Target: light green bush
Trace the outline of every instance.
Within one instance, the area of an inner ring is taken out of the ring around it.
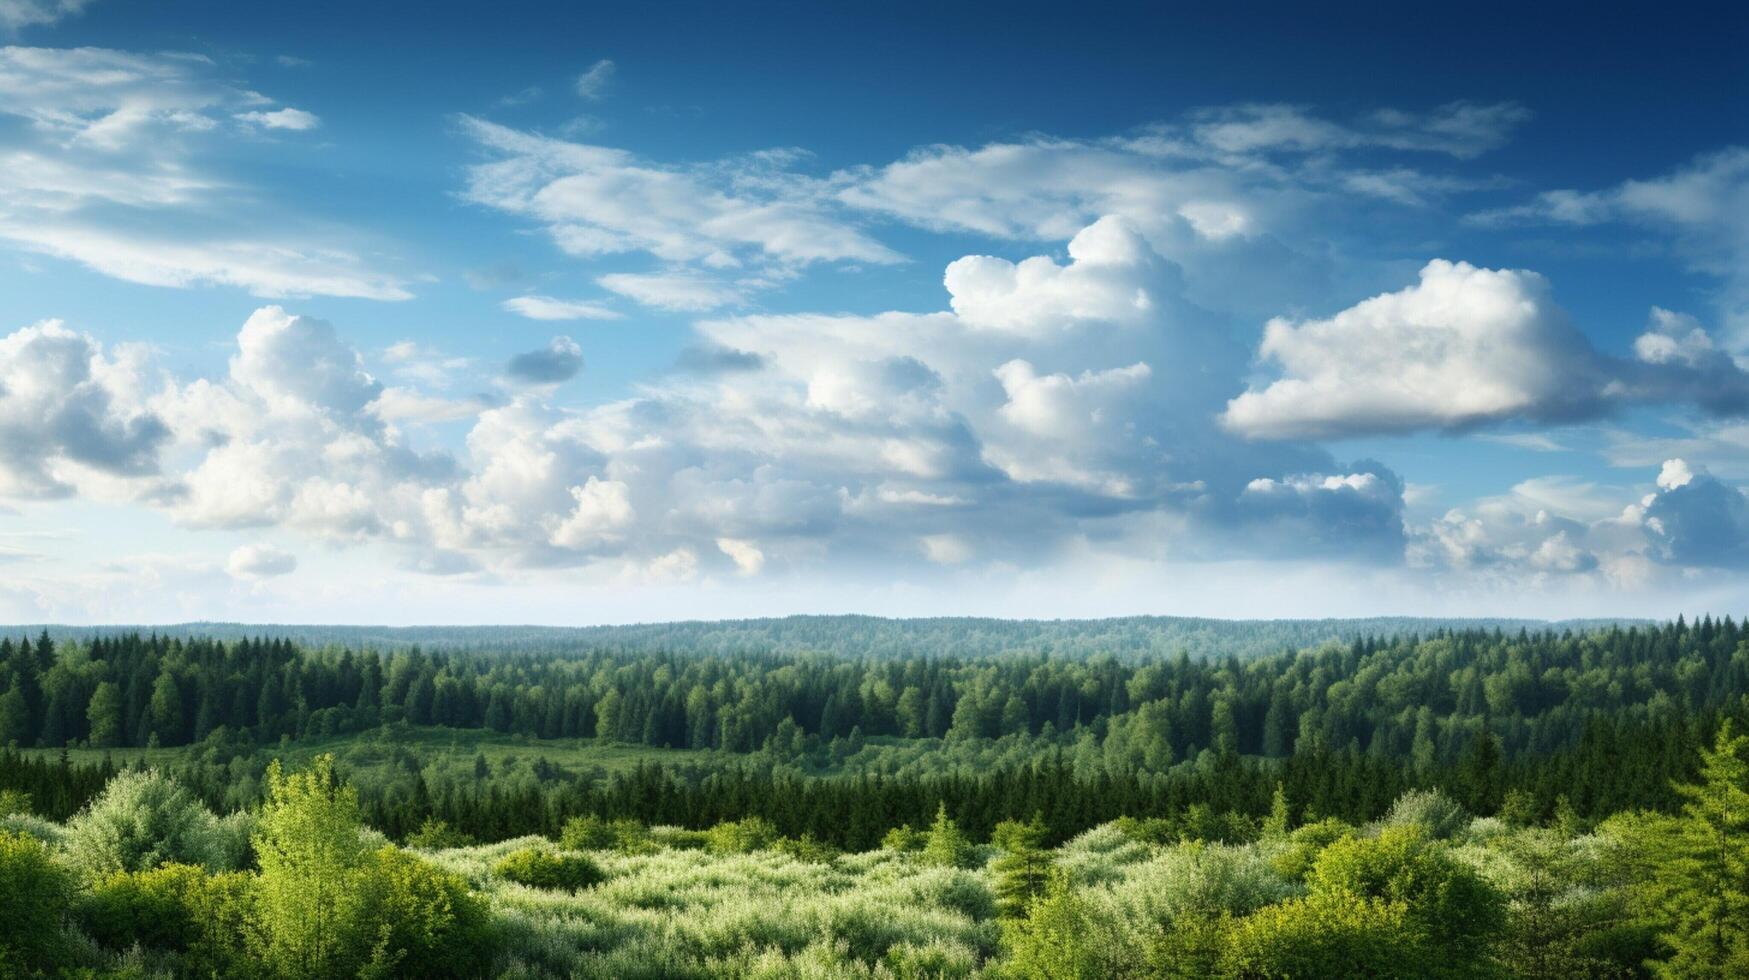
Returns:
[[[553,852],[540,848],[529,847],[515,851],[498,862],[493,869],[494,874],[506,880],[536,888],[575,891],[594,886],[604,880],[605,876],[597,863],[584,855],[576,852]]]
[[[122,772],[112,778],[100,796],[70,822],[64,846],[72,866],[87,877],[95,878],[119,871],[141,871],[167,863],[198,864],[216,870],[229,867],[235,855],[230,839],[221,831],[218,820],[185,789],[155,770]]]
[[[67,945],[64,927],[72,892],[72,883],[67,873],[53,861],[47,848],[31,836],[0,832],[0,976],[24,975],[55,966]]]
[[[1448,839],[1468,827],[1471,818],[1462,806],[1437,789],[1425,790],[1412,790],[1404,793],[1397,799],[1381,822],[1384,827],[1420,826],[1428,837],[1440,840]]]
[[[706,832],[707,849],[718,854],[738,854],[764,849],[774,843],[778,837],[776,829],[769,821],[759,817],[750,817],[740,820],[720,823]]]

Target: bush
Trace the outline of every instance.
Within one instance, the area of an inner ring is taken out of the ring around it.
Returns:
[[[1354,827],[1336,818],[1327,819],[1301,826],[1290,833],[1286,843],[1275,855],[1271,862],[1274,869],[1291,881],[1302,881],[1324,849],[1336,841],[1354,836]]]
[[[120,871],[142,871],[168,863],[198,864],[217,870],[227,867],[231,857],[215,817],[182,787],[154,770],[122,772],[111,779],[100,796],[70,822],[64,846],[72,865],[87,877],[96,878]]]
[[[449,849],[470,846],[476,843],[471,836],[451,828],[447,822],[428,816],[417,831],[407,837],[405,843],[407,847],[429,850]]]
[[[956,823],[948,816],[945,803],[938,807],[937,815],[928,834],[922,853],[924,862],[947,867],[972,867],[976,862],[975,848],[959,829]]]
[[[749,817],[742,820],[720,823],[707,831],[707,849],[714,853],[723,854],[749,853],[753,851],[765,849],[775,842],[778,836],[776,829],[769,821],[759,817]]]
[[[590,887],[604,880],[606,876],[597,863],[579,852],[554,853],[540,848],[532,847],[516,850],[498,862],[493,869],[494,874],[504,879],[535,888],[574,891]]]
[[[65,947],[63,924],[69,905],[73,886],[68,874],[53,861],[46,847],[34,838],[24,835],[0,832],[0,975],[9,976],[42,970],[56,965]]]
[[[123,951],[133,946],[176,951],[192,975],[227,975],[242,966],[243,936],[249,916],[252,880],[249,875],[233,872],[212,875],[196,865],[172,864],[142,872],[116,872],[97,882],[78,906],[78,917],[84,931],[102,946]]]
[[[805,863],[826,864],[836,859],[839,853],[837,849],[819,841],[810,834],[805,834],[800,838],[781,838],[772,845],[772,849]]]
[[[493,954],[485,910],[460,878],[393,846],[367,849],[354,790],[335,779],[331,756],[320,756],[306,772],[284,775],[276,761],[267,770],[269,792],[254,845],[261,865],[248,931],[259,964],[252,971],[288,977],[365,976],[467,976],[479,973]]]
[[[1402,905],[1348,896],[1319,896],[1268,906],[1238,922],[1230,929],[1220,973],[1245,977],[1363,977],[1396,978],[1418,977],[1438,972],[1436,965],[1429,962]]]
[[[623,819],[610,821],[592,814],[568,819],[561,832],[559,845],[566,850],[617,850],[628,853],[645,853],[655,849],[649,831],[635,820]]]
[[[374,937],[373,967],[400,976],[423,978],[471,977],[483,974],[492,960],[494,944],[490,920],[485,904],[473,894],[459,876],[441,869],[404,850],[388,846],[373,853],[368,888]]]
[[[881,845],[883,849],[904,853],[913,853],[921,851],[927,839],[927,835],[907,824],[890,829],[884,836]]]
[[[1463,807],[1437,789],[1427,790],[1412,790],[1403,794],[1395,801],[1381,823],[1386,827],[1401,827],[1415,825],[1422,827],[1428,837],[1441,840],[1449,839],[1469,825],[1470,817]]]
[[[1474,870],[1452,858],[1444,845],[1426,840],[1419,824],[1388,828],[1376,838],[1348,838],[1333,843],[1320,854],[1306,880],[1312,896],[1376,899],[1403,906],[1406,916],[1433,942],[1453,969],[1481,962],[1506,925],[1506,904],[1501,893]]]

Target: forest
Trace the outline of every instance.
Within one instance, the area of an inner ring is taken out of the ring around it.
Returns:
[[[124,632],[23,635],[0,644],[0,973],[74,976],[897,976],[1097,977],[1116,976],[1744,976],[1749,963],[1749,629],[1728,617],[1658,624],[1408,624],[1293,643],[1302,626],[1264,626],[1223,652],[1216,632],[1172,648],[1156,622],[1124,621],[1066,632],[948,620],[909,632],[873,621],[820,620],[762,635],[690,624],[620,633],[610,642],[350,645],[335,639]]]

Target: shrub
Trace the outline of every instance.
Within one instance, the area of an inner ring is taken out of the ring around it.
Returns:
[[[922,851],[924,862],[949,867],[971,867],[975,862],[975,848],[959,829],[956,823],[948,816],[945,803],[939,805],[937,814]]]
[[[34,838],[24,835],[0,832],[0,975],[13,975],[45,969],[55,965],[65,947],[63,921],[69,906],[72,884],[66,872],[53,861],[46,847]]]
[[[476,843],[471,836],[451,828],[447,822],[428,816],[417,831],[407,837],[405,842],[408,847],[429,850],[449,849],[470,846]]]
[[[1404,793],[1395,801],[1381,823],[1386,827],[1400,827],[1415,825],[1422,827],[1428,837],[1442,840],[1450,838],[1469,825],[1470,817],[1463,807],[1437,789],[1425,790],[1412,790]]]
[[[32,811],[32,799],[30,794],[14,789],[0,789],[0,817],[10,816],[16,814],[29,815]]]
[[[1348,838],[1333,843],[1320,854],[1306,880],[1312,896],[1376,899],[1402,905],[1406,916],[1441,950],[1453,967],[1480,962],[1505,926],[1506,912],[1504,896],[1473,869],[1453,859],[1444,845],[1426,840],[1419,824],[1388,828],[1376,838]]]
[[[1327,819],[1301,826],[1290,833],[1286,843],[1275,855],[1271,863],[1276,870],[1291,881],[1302,881],[1324,849],[1334,842],[1354,835],[1354,827],[1336,818]]]
[[[1065,874],[1054,874],[1044,894],[1032,902],[1025,917],[1003,921],[1003,940],[1008,952],[1001,974],[1019,980],[1099,980],[1124,973],[1118,959],[1125,951],[1109,932],[1113,925],[1107,917],[1099,915],[1070,884]]]
[[[800,838],[781,838],[772,845],[772,849],[805,863],[826,864],[836,859],[839,853],[837,849],[816,839],[810,834],[805,834]]]
[[[268,767],[268,799],[262,810],[255,847],[261,866],[249,923],[250,942],[260,964],[254,970],[286,977],[367,976],[465,976],[479,973],[493,953],[484,908],[461,879],[391,845],[370,850],[365,843],[355,791],[335,779],[331,756],[320,756],[307,771],[285,776],[276,761]]]
[[[197,864],[216,869],[226,867],[229,857],[215,817],[180,785],[154,770],[122,772],[111,779],[100,796],[70,822],[64,847],[74,867],[91,879],[119,871],[142,871],[167,863]]]
[[[474,895],[460,877],[441,869],[404,850],[391,846],[375,851],[370,862],[371,874],[367,889],[370,897],[371,933],[375,938],[372,963],[377,971],[392,971],[394,975],[419,978],[469,977],[483,974],[492,959],[494,942],[486,905]]]
[[[510,881],[540,889],[576,891],[593,886],[604,880],[606,876],[596,862],[578,852],[553,853],[536,846],[515,851],[498,862],[493,869],[495,875]]]
[[[927,839],[926,834],[908,825],[904,825],[890,829],[884,836],[881,845],[883,849],[904,853],[913,853],[921,851]]]
[[[145,872],[116,872],[95,883],[90,893],[79,903],[78,916],[83,930],[102,946],[125,950],[135,945],[178,952],[191,975],[228,975],[242,967],[243,936],[247,923],[252,884],[250,876],[232,871],[214,875],[195,865],[168,864]]]
[[[1220,973],[1230,976],[1255,977],[1416,977],[1438,972],[1436,964],[1430,963],[1401,904],[1347,896],[1317,896],[1269,906],[1234,924],[1229,933]]]
[[[749,817],[742,820],[720,823],[707,831],[707,849],[718,854],[748,853],[769,847],[778,837],[776,829],[769,821],[759,817]]]
[[[628,853],[645,853],[655,849],[650,832],[635,820],[621,819],[610,821],[596,815],[591,814],[569,819],[561,830],[560,847],[569,850],[617,850]]]

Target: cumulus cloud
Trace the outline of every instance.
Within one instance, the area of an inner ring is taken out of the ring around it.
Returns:
[[[219,80],[209,59],[172,53],[141,54],[98,48],[60,49],[9,47],[0,49],[0,115],[22,122],[0,131],[0,240],[21,249],[80,263],[108,276],[151,285],[178,287],[209,283],[235,286],[263,296],[335,295],[400,300],[409,296],[402,279],[382,272],[299,217],[264,206],[258,193],[217,175],[209,164],[213,145],[248,128],[307,129],[317,121],[311,113],[289,108],[274,109],[264,96]]]
[[[255,580],[286,575],[296,570],[298,562],[295,556],[270,545],[252,544],[239,547],[232,551],[226,563],[226,571],[235,578]]]
[[[605,306],[590,302],[558,299],[536,295],[527,295],[506,300],[502,305],[504,309],[529,319],[547,321],[577,320],[581,319],[608,320],[621,318],[621,314]]]
[[[1699,325],[1655,310],[1652,329],[1636,343],[1637,363],[1609,357],[1596,351],[1553,300],[1548,283],[1534,272],[1477,268],[1466,263],[1434,260],[1422,268],[1417,285],[1368,299],[1329,318],[1299,321],[1277,318],[1266,324],[1258,359],[1277,368],[1282,377],[1231,399],[1221,419],[1231,430],[1253,438],[1329,438],[1430,429],[1458,430],[1515,418],[1557,422],[1593,417],[1617,403],[1691,400],[1714,412],[1739,412],[1749,405],[1749,375],[1716,350]]]
[[[1658,492],[1647,497],[1643,504],[1643,521],[1661,558],[1674,564],[1731,569],[1749,568],[1749,500],[1739,488],[1726,484],[1706,471],[1677,458],[1666,461],[1657,480]]]
[[[554,384],[568,380],[578,374],[583,369],[583,360],[580,346],[567,336],[558,336],[553,338],[546,348],[519,354],[511,358],[506,367],[506,374],[513,380],[534,384]]]
[[[76,477],[66,471],[69,464],[116,476],[141,476],[156,473],[159,453],[171,435],[163,420],[144,404],[145,373],[140,349],[124,349],[107,356],[95,339],[72,331],[59,321],[48,321],[18,330],[0,341],[0,495],[17,498],[63,497],[74,492]]]

